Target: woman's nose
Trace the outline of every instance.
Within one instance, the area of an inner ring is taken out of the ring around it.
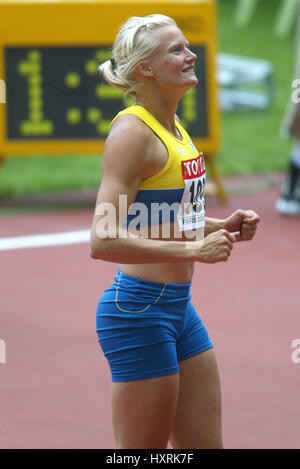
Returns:
[[[188,55],[187,59],[190,61],[195,61],[197,59],[197,55],[194,53],[189,49],[188,50]]]

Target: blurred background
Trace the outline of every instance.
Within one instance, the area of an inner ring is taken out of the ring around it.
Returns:
[[[299,344],[299,218],[279,216],[275,203],[288,174],[293,139],[282,134],[282,125],[291,98],[295,76],[296,40],[296,8],[300,0],[217,0],[217,58],[218,105],[221,113],[219,152],[212,158],[229,199],[227,206],[212,192],[207,198],[208,216],[223,218],[239,208],[256,210],[262,219],[253,243],[237,243],[230,261],[211,266],[197,263],[193,283],[193,299],[216,347],[222,382],[224,443],[226,448],[299,448],[300,369]],[[114,448],[109,404],[110,384],[108,367],[97,341],[95,331],[95,309],[102,291],[110,285],[115,272],[114,263],[92,260],[88,255],[89,229],[101,176],[101,144],[96,134],[95,154],[88,153],[88,139],[84,140],[85,154],[60,154],[10,155],[2,159],[0,167],[0,244],[1,258],[0,281],[0,340],[7,346],[6,363],[2,365],[0,356],[1,388],[0,410],[2,427],[0,448]],[[66,57],[66,38],[90,48],[93,44],[89,37],[89,30],[94,40],[99,33],[112,34],[111,23],[93,14],[91,23],[77,12],[77,21],[66,21],[69,9],[51,18],[44,12],[31,16],[26,7],[38,1],[13,0],[18,6],[27,4],[19,15],[11,15],[11,24],[5,23],[2,6],[11,0],[0,0],[0,87],[2,79],[4,32],[9,35],[13,58],[21,69],[10,68],[11,83],[7,87],[7,101],[17,104],[9,116],[16,133],[27,118],[30,99],[26,78],[31,73],[34,80],[31,91],[39,92],[39,47],[48,47],[43,64],[43,92],[47,93],[46,135],[54,122],[60,132],[65,114],[61,111],[71,108],[70,89],[78,84],[78,78]],[[104,118],[104,102],[120,104],[122,98],[109,100],[116,89],[101,87],[107,94],[100,103],[91,91],[88,104],[81,88],[91,90],[91,80],[96,80],[97,63],[88,59],[88,71],[81,68],[87,64],[86,51],[76,47],[71,51],[84,85],[76,90],[89,111],[90,122],[105,126],[98,131],[101,137],[111,122]],[[109,42],[102,41],[97,62],[110,59]],[[115,23],[118,16],[116,3],[105,0],[108,15]],[[3,136],[1,120],[9,106],[0,101],[0,162]],[[83,10],[95,0],[63,0],[67,3],[82,3]],[[69,88],[58,85],[58,76],[64,77],[67,70]],[[217,178],[210,164],[206,164],[210,183]],[[205,27],[201,31],[205,41],[214,29]],[[68,124],[78,122],[78,113],[71,112]],[[184,1],[176,1],[176,7],[187,13]],[[24,153],[26,141],[19,137],[19,151]],[[30,31],[36,32],[39,40],[31,43]],[[157,0],[147,0],[149,9],[158,4]],[[78,127],[64,125],[70,129],[78,137]],[[53,37],[61,47],[51,48]],[[49,115],[53,107],[56,113],[54,118]],[[51,141],[46,140],[47,149],[51,149]],[[193,9],[199,3],[191,0]],[[52,1],[41,0],[43,6]],[[103,115],[95,107],[100,104]],[[72,148],[79,150],[77,141]],[[62,2],[52,0],[57,6]],[[202,117],[200,105],[197,112]]]
[[[292,141],[280,135],[280,128],[292,91],[291,84],[294,78],[295,40],[295,17],[286,25],[283,31],[278,31],[278,23],[283,0],[267,0],[249,1],[250,7],[245,6],[247,2],[235,0],[217,0],[218,28],[218,53],[221,54],[218,63],[218,79],[220,87],[227,83],[226,67],[221,60],[222,54],[230,54],[264,61],[262,76],[253,89],[259,100],[247,110],[233,103],[231,97],[220,95],[221,119],[221,144],[219,153],[214,157],[221,179],[247,175],[283,174],[287,169],[288,161]],[[16,197],[67,191],[84,191],[97,189],[100,181],[101,154],[57,155],[52,156],[40,155],[18,156],[6,158],[0,168],[0,198],[3,211],[6,202]],[[295,0],[287,0],[292,4]],[[244,2],[244,10],[240,8]]]

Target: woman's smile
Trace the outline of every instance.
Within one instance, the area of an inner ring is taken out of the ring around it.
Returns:
[[[192,66],[187,67],[181,71],[184,73],[193,73],[194,75],[194,65],[190,65]]]

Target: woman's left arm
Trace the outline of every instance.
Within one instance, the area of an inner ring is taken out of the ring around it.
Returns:
[[[225,220],[207,217],[205,217],[205,237],[210,234],[214,232],[224,228],[224,226]]]
[[[225,219],[219,219],[206,217],[205,232],[205,237],[211,233],[220,229],[225,229],[229,232],[234,233],[237,241],[247,240],[251,240],[254,236],[256,232],[257,225],[260,221],[260,218],[257,213],[252,210],[243,210],[239,209],[231,215]]]

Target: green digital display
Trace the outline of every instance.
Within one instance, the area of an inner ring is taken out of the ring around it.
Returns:
[[[82,47],[33,47],[6,47],[4,52],[5,66],[7,129],[6,140],[39,140],[102,139],[106,137],[111,121],[120,110],[124,109],[123,92],[110,86],[99,76],[98,67],[100,63],[110,58],[112,52],[108,46]],[[199,81],[198,86],[188,91],[182,99],[178,108],[178,114],[183,124],[192,137],[204,138],[208,136],[208,112],[206,82],[206,68],[205,45],[192,45],[191,49],[197,56],[195,71]],[[128,97],[127,105],[134,104]]]

